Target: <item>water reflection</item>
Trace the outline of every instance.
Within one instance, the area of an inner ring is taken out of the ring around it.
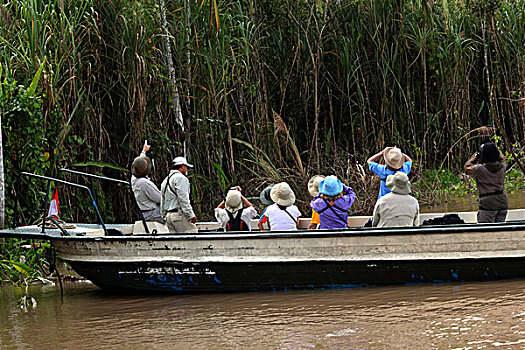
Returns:
[[[525,348],[525,281],[497,281],[499,282],[440,285],[374,287],[366,288],[266,293],[241,293],[174,296],[107,296],[90,284],[67,284],[63,301],[56,288],[38,287],[30,291],[40,303],[36,309],[25,312],[17,307],[14,287],[3,287],[0,298],[0,349],[25,348],[54,349],[120,348],[155,349],[175,348],[188,349],[296,349],[319,348],[324,349],[359,348],[390,349],[495,348]]]
[[[470,196],[458,197],[454,197],[449,199],[448,201],[437,206],[429,207],[422,207],[421,211],[426,213],[439,212],[451,212],[474,211],[478,211],[478,197],[474,195],[468,195]],[[519,192],[508,193],[509,209],[518,209],[525,208],[525,191],[517,191]]]

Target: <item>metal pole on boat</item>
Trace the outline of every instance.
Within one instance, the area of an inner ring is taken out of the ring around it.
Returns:
[[[45,227],[47,214],[48,206],[49,193],[50,189],[51,182],[48,178],[47,184],[47,188],[45,196],[44,206],[43,210],[42,227],[42,233],[45,233]]]
[[[67,181],[54,178],[25,172],[21,172],[20,175],[23,175],[37,178],[50,181],[53,181],[57,183],[61,183],[86,190],[89,194],[96,212],[99,222],[104,230],[105,236],[109,236],[109,234],[103,220],[90,188],[86,186],[73,183]],[[46,200],[47,202],[47,197]]]
[[[90,178],[96,178],[97,179],[115,182],[124,184],[130,186],[131,194],[138,211],[140,220],[142,221],[146,233],[150,233],[145,219],[142,212],[139,207],[138,202],[134,194],[132,189],[131,180],[127,181],[116,179],[111,178],[78,171],[64,168],[59,171],[67,172],[78,175],[86,176]],[[90,179],[91,187],[93,188],[92,183]],[[94,193],[94,188],[93,191]]]

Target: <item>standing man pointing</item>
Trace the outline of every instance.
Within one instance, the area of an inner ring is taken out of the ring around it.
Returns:
[[[168,228],[170,232],[175,232],[194,233],[199,232],[195,224],[197,220],[192,208],[189,197],[190,191],[190,184],[186,175],[189,168],[193,168],[193,165],[189,164],[184,157],[176,157],[172,162],[169,175],[164,180],[161,186],[162,197],[161,204],[162,215],[165,217]]]

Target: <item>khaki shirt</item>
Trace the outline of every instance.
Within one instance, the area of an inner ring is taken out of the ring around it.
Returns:
[[[134,176],[132,176],[131,181],[132,188],[140,210],[145,211],[153,210],[160,205],[161,201],[161,193],[154,183],[150,179],[145,177],[137,178]]]
[[[409,195],[403,195],[391,192],[377,200],[374,210],[372,226],[381,227],[419,226],[419,205],[417,199]]]
[[[195,217],[190,201],[189,194],[190,196],[190,184],[188,178],[178,170],[171,170],[169,175],[164,180],[161,185],[162,200],[161,201],[161,212],[163,217],[166,217],[167,213],[176,209],[181,210],[188,220]],[[169,180],[169,187],[168,184],[168,178]]]

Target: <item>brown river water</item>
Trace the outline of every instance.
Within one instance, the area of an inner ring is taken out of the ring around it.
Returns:
[[[124,296],[106,295],[93,285],[85,282],[65,283],[63,299],[57,286],[31,286],[28,293],[38,302],[37,307],[24,310],[19,307],[17,300],[24,294],[21,289],[11,286],[0,286],[0,349],[525,349],[525,280],[448,284],[430,284],[324,290],[167,296]],[[462,198],[425,211],[464,211],[475,208],[475,198]],[[510,197],[512,208],[525,208],[525,192]]]

